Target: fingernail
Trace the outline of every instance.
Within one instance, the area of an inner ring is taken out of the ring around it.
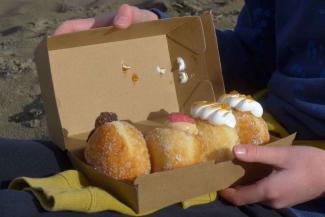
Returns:
[[[124,16],[116,16],[115,19],[116,23],[120,24],[124,24],[127,23],[128,19],[128,17]]]
[[[234,151],[236,155],[245,155],[247,153],[247,149],[243,146],[242,145],[238,145],[234,147]]]

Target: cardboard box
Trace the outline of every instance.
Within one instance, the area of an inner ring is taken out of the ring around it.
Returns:
[[[84,162],[82,151],[85,146],[87,136],[94,126],[94,122],[99,113],[105,111],[112,111],[117,113],[121,119],[131,120],[140,129],[144,132],[160,124],[153,121],[162,117],[167,112],[174,112],[179,111],[187,113],[193,101],[202,100],[214,101],[225,91],[222,77],[214,25],[211,14],[207,13],[200,17],[186,17],[155,21],[133,25],[128,30],[121,30],[111,27],[97,29],[47,38],[41,43],[36,52],[36,60],[50,135],[54,143],[68,152],[73,165],[85,174],[93,184],[108,190],[120,200],[140,213],[162,208],[207,193],[223,189],[244,178],[247,182],[264,175],[269,171],[267,168],[255,165],[238,165],[232,161],[220,163],[207,162],[192,166],[138,177],[133,184],[118,181],[99,173]],[[177,57],[181,57],[185,60],[190,78],[189,82],[185,84],[180,84],[177,70],[178,66],[176,61]],[[295,137],[291,136],[275,142],[268,145],[290,145]],[[167,70],[166,74],[161,75],[156,71],[157,65]],[[122,70],[123,63],[133,67],[127,71]],[[245,172],[254,171],[245,176]]]

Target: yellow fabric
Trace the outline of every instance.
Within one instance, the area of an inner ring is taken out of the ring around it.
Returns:
[[[217,194],[216,192],[212,192],[212,193],[201,196],[191,199],[187,200],[182,202],[182,206],[185,210],[186,209],[193,206],[205,204],[212,202],[216,200],[217,200]]]
[[[263,118],[266,122],[269,130],[272,135],[272,133],[274,134],[281,138],[281,137],[285,137],[289,135],[289,134],[284,127],[283,127],[274,119],[272,115],[264,111]]]
[[[85,177],[79,172],[75,170],[68,170],[46,178],[33,178],[21,177],[16,179],[11,182],[9,188],[18,190],[31,191],[35,196],[45,210],[52,211],[74,211],[88,213],[100,212],[109,210],[132,216],[141,216],[151,214],[149,213],[137,214],[130,208],[119,201],[107,192],[99,188],[91,186]],[[196,205],[208,203],[216,200],[216,192],[188,200],[182,203],[184,209]]]

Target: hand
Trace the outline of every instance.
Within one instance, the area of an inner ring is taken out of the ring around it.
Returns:
[[[139,9],[139,8],[125,4],[123,4],[116,13],[109,13],[105,15],[99,17],[83,19],[70,20],[64,22],[58,27],[54,33],[54,35],[59,35],[67,33],[75,32],[89,29],[113,25],[118,28],[122,28],[123,29],[128,28],[131,24],[153,20],[157,20],[158,16],[154,13],[148,10]]]
[[[316,148],[304,146],[280,147],[268,147],[249,145],[239,145],[234,147],[234,153],[237,159],[246,162],[255,162],[272,165],[274,168],[272,173],[268,176],[260,180],[253,184],[245,186],[237,186],[221,191],[220,194],[224,199],[238,206],[260,202],[277,209],[288,207],[314,199],[323,196],[325,191],[325,151]]]

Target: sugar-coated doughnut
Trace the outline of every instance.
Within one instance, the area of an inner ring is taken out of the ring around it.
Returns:
[[[229,160],[233,158],[232,150],[235,145],[239,144],[239,139],[236,128],[236,119],[229,106],[223,104],[212,102],[201,101],[193,103],[191,110],[191,115],[196,118],[196,123],[198,130],[199,134],[203,140],[203,141],[206,146],[206,158],[213,161],[218,162]]]
[[[235,117],[236,117],[237,125],[236,127],[237,129],[241,144],[253,144],[258,145],[267,143],[270,139],[268,128],[266,123],[262,117],[263,113],[263,109],[260,103],[254,100],[252,97],[240,94],[234,90],[233,92],[224,95],[220,97],[219,102],[225,103],[229,105],[233,109]]]
[[[234,111],[235,116],[237,121],[237,129],[241,144],[250,144],[259,145],[267,143],[270,141],[270,137],[267,125],[265,121],[261,118],[255,117],[255,116],[251,114],[246,112]]]
[[[235,145],[239,144],[239,138],[237,132],[235,128],[231,128],[225,125],[215,125],[208,122],[208,121],[197,119],[196,121],[199,132],[199,134],[203,140],[203,141],[206,146],[206,157],[208,160],[212,160],[216,162],[220,162],[233,159],[232,149]]]
[[[111,122],[102,123],[102,125],[97,127],[90,137],[84,153],[87,162],[101,172],[111,177],[119,180],[132,181],[139,176],[145,175],[150,173],[151,167],[147,146],[142,133],[129,123],[122,121],[113,121]]]
[[[151,162],[152,168],[152,172],[155,172],[167,170],[188,166],[199,163],[205,161],[205,146],[202,141],[202,140],[197,134],[197,129],[195,125],[195,121],[189,117],[182,114],[171,114],[168,119],[168,121],[166,124],[166,128],[157,128],[153,130],[146,135],[146,140],[150,155]]]

